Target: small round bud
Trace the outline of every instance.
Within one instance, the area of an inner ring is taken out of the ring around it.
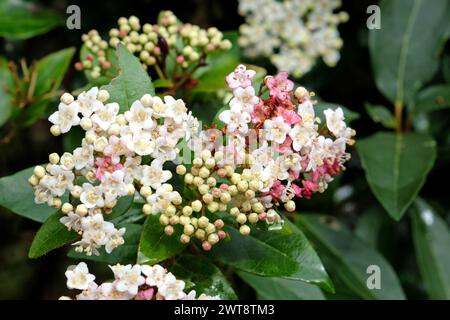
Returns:
[[[220,239],[224,239],[226,237],[226,233],[222,230],[218,231],[217,233]]]
[[[199,172],[199,176],[204,179],[208,178],[210,175],[210,170],[205,167],[201,167],[200,171]]]
[[[295,211],[296,207],[295,202],[291,200],[290,200],[284,204],[285,209],[289,212],[291,212]]]
[[[182,165],[178,165],[176,168],[176,173],[179,175],[184,175],[186,172],[186,167]]]
[[[61,211],[66,214],[74,210],[73,205],[67,202],[62,205]]]
[[[195,237],[200,240],[201,240],[205,239],[206,235],[206,232],[202,229],[197,229],[195,232]]]
[[[214,226],[218,229],[219,229],[223,228],[224,224],[223,220],[221,219],[219,219],[214,222]]]
[[[176,215],[172,216],[169,220],[169,221],[171,225],[175,225],[179,224],[180,220],[179,216]]]
[[[169,205],[165,210],[164,214],[170,217],[174,215],[175,215],[176,211],[176,210],[175,206],[171,205]]]
[[[57,125],[52,125],[50,129],[50,131],[53,136],[57,136],[61,135],[61,131],[59,126]]]
[[[236,207],[234,207],[230,209],[230,215],[235,216],[233,217],[237,217],[240,213],[240,210]]]
[[[219,242],[219,237],[216,233],[212,233],[210,234],[209,234],[208,238],[208,242],[212,245],[213,245]]]
[[[193,175],[189,173],[188,173],[184,176],[184,180],[186,184],[192,184],[194,179]]]
[[[193,211],[198,212],[200,212],[202,208],[202,204],[201,201],[197,200],[196,200],[192,202],[191,206],[193,210]]]
[[[194,226],[191,224],[187,224],[184,226],[183,233],[189,236],[193,234],[195,230]]]
[[[231,201],[231,197],[229,193],[227,192],[222,192],[220,196],[220,201],[225,204],[229,203]]]
[[[204,251],[210,251],[212,247],[212,246],[208,241],[204,241],[203,243],[202,241],[202,247]]]
[[[216,183],[216,179],[213,177],[209,177],[206,182],[209,187],[215,187],[217,182]]]
[[[230,178],[230,181],[234,184],[238,184],[241,180],[241,175],[238,173],[233,173]]]
[[[204,179],[200,177],[194,177],[193,182],[194,185],[198,187],[204,183]]]
[[[165,225],[164,231],[166,235],[170,236],[174,233],[174,229],[171,225],[167,225],[166,227]]]
[[[196,167],[200,168],[203,164],[203,160],[200,158],[195,158],[193,161],[193,166]]]
[[[148,186],[142,186],[140,190],[140,194],[145,198],[146,198],[152,194],[152,189]]]
[[[182,226],[189,224],[190,222],[190,218],[186,216],[183,215],[179,217],[179,224],[184,225]]]
[[[240,233],[245,236],[249,235],[251,230],[250,231],[250,227],[246,225],[242,225],[239,230]]]
[[[214,198],[212,194],[208,193],[206,194],[204,194],[202,198],[202,199],[205,204],[209,204],[214,201]]]
[[[209,222],[209,219],[207,217],[203,216],[198,219],[198,227],[203,229],[207,227]]]
[[[239,181],[239,183],[237,185],[237,189],[241,192],[246,192],[248,188],[248,183],[249,182],[241,180],[243,181]]]
[[[105,102],[110,98],[110,94],[105,90],[103,89],[98,92],[97,99],[101,101],[101,102]]]
[[[259,202],[255,202],[254,204],[253,202],[252,209],[253,211],[259,214],[260,212],[261,214],[264,210],[264,208],[263,204]]]
[[[34,174],[38,179],[42,179],[45,176],[46,172],[45,168],[41,166],[36,166],[34,169]]]
[[[214,225],[215,224],[209,223],[208,224],[204,229],[208,235],[209,234],[210,234],[216,231],[216,229]]]
[[[66,92],[67,93],[65,93],[61,96],[60,101],[67,105],[71,104],[74,100],[74,98],[71,94]]]
[[[92,144],[94,143],[96,139],[96,135],[94,133],[90,132],[91,133],[87,133],[85,137],[86,141],[88,144]]]
[[[72,190],[71,191],[71,195],[75,198],[80,198],[80,196],[83,190],[81,186],[76,186],[78,185],[74,186]]]
[[[241,224],[243,224],[247,222],[247,218],[245,214],[241,213],[236,217],[236,221]]]
[[[249,184],[249,188],[254,191],[255,191],[255,192],[259,190],[260,186],[260,182],[257,180],[251,180]]]
[[[92,121],[91,119],[87,117],[83,117],[80,121],[80,125],[83,130],[87,131],[91,129],[93,125]]]
[[[180,237],[180,242],[184,244],[188,244],[190,241],[190,237],[188,235],[184,234],[183,233]]]
[[[250,200],[254,198],[255,196],[255,192],[252,190],[247,190],[245,193],[245,197]]]
[[[251,223],[257,223],[259,220],[258,214],[254,212],[252,214],[251,212],[248,216],[248,221]]]
[[[182,212],[184,216],[190,216],[192,214],[193,210],[191,206],[185,206],[184,208],[183,206]]]
[[[145,215],[150,215],[152,212],[152,206],[150,204],[146,203],[145,205],[144,203],[142,210]]]
[[[149,107],[153,106],[153,97],[149,94],[145,94],[145,96],[144,94],[140,100],[141,102],[144,106],[145,107]]]
[[[169,223],[169,217],[165,216],[167,215],[161,214],[159,220],[160,224],[163,225],[168,225]]]
[[[300,100],[300,99],[304,99],[309,98],[309,94],[307,90],[303,87],[297,87],[294,93],[295,97]]]
[[[32,186],[36,186],[39,182],[39,180],[36,176],[36,175],[33,174],[33,175],[29,177],[28,181]]]
[[[57,153],[53,153],[49,155],[49,162],[53,164],[57,164],[59,162],[60,158],[58,154]]]
[[[54,198],[52,203],[52,207],[56,208],[60,208],[62,204],[62,202],[60,198]]]
[[[209,186],[205,184],[203,184],[199,186],[198,189],[199,193],[202,195],[203,195],[207,194],[209,190]]]
[[[87,215],[88,211],[87,207],[83,204],[79,204],[79,206],[78,204],[75,211],[79,216],[83,217]]]
[[[201,154],[201,158],[205,161],[211,158],[212,156],[211,151],[207,149],[203,150],[202,150]]]
[[[231,185],[230,187],[229,185],[228,191],[232,197],[233,196],[234,196],[238,194],[238,190],[236,186],[237,185]]]
[[[216,163],[215,162],[214,158],[209,158],[205,160],[205,167],[209,169],[213,169],[214,168]]]
[[[219,204],[216,202],[213,202],[209,203],[207,207],[210,212],[213,213],[217,211],[218,211],[219,207]]]

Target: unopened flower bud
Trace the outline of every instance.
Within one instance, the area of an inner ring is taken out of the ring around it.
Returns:
[[[61,208],[61,211],[66,214],[74,210],[73,205],[67,202],[63,204]]]
[[[174,230],[174,229],[171,225],[167,225],[166,227],[165,225],[164,231],[166,235],[171,236],[173,234]]]
[[[198,200],[194,200],[196,201],[193,201],[191,205],[193,210],[193,211],[198,212],[200,212],[202,208],[202,203]]]
[[[245,214],[241,213],[237,216],[236,220],[238,223],[243,224],[247,222],[247,218]]]
[[[101,102],[105,102],[110,98],[110,94],[105,90],[103,89],[98,92],[97,99],[101,101]]]
[[[71,94],[66,92],[66,93],[63,94],[60,99],[61,101],[62,102],[67,105],[71,104],[74,100],[74,98]]]
[[[41,166],[36,166],[34,169],[34,174],[38,179],[42,179],[45,176],[46,172],[45,168],[44,168]]]
[[[186,167],[182,165],[178,165],[176,168],[176,173],[179,175],[184,175],[186,172]]]
[[[79,216],[83,217],[87,215],[88,211],[87,207],[83,204],[79,204],[79,206],[78,204],[75,211]]]
[[[245,236],[249,235],[251,230],[250,231],[250,227],[246,225],[242,225],[239,230],[240,233]]]
[[[291,200],[290,200],[284,204],[285,209],[289,212],[291,212],[295,211],[296,207],[295,202]]]

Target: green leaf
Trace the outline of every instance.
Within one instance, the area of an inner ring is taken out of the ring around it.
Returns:
[[[214,296],[218,295],[222,299],[226,300],[237,299],[237,297],[234,291],[220,270],[206,258],[201,256],[187,255],[181,255],[169,269],[177,278],[191,282],[195,285],[192,289],[196,290],[197,297],[198,296],[203,293],[210,296]]]
[[[433,77],[439,66],[439,54],[447,37],[447,26],[450,16],[450,3],[446,0],[436,0],[430,5],[429,1],[421,0],[404,0],[386,1],[380,3],[382,22],[382,29],[369,31],[369,49],[377,87],[391,102],[403,105],[409,103],[417,90]]]
[[[44,94],[52,91],[58,89],[70,64],[72,59],[75,52],[75,48],[71,47],[50,54],[46,56],[37,62],[36,68],[37,72],[37,78],[34,96],[40,96]]]
[[[9,119],[13,108],[12,102],[13,98],[12,93],[14,89],[14,83],[12,75],[8,67],[8,61],[4,58],[0,56],[0,127]]]
[[[392,129],[396,127],[396,121],[391,111],[384,106],[380,105],[374,105],[367,103],[366,102],[365,107],[367,113],[374,122],[382,124],[385,128]]]
[[[431,112],[443,109],[450,107],[450,85],[434,85],[423,90],[419,92],[414,105],[413,112],[417,114],[421,112]]]
[[[108,91],[110,95],[108,102],[117,102],[120,106],[120,111],[123,112],[129,109],[134,101],[138,100],[145,94],[149,94],[154,95],[155,93],[153,85],[149,76],[142,66],[138,59],[131,53],[127,49],[123,44],[119,44],[117,50],[117,58],[120,69],[119,75],[111,81],[111,83],[101,88]]]
[[[173,86],[173,82],[167,79],[158,79],[154,81],[153,84],[155,88],[168,88]]]
[[[361,159],[368,183],[373,192],[382,205],[394,220],[400,220],[406,210],[415,198],[425,181],[428,173],[433,166],[436,156],[436,143],[431,137],[425,134],[414,133],[408,134],[398,134],[382,132],[357,142],[357,149]]]
[[[88,260],[100,262],[112,265],[119,263],[122,264],[132,264],[136,263],[139,242],[140,236],[142,229],[142,225],[134,224],[121,224],[116,226],[117,230],[125,226],[126,230],[124,237],[125,243],[115,248],[112,252],[108,254],[103,247],[99,251],[101,255],[94,255],[88,256],[85,254],[76,252],[74,248],[69,251],[68,257],[76,259],[84,260]]]
[[[315,114],[321,119],[321,123],[326,123],[326,120],[323,112],[327,109],[331,109],[335,110],[339,107],[343,110],[345,119],[347,124],[348,124],[355,120],[359,119],[360,115],[358,113],[338,104],[326,102],[321,100],[317,99],[317,103],[314,106]]]
[[[164,226],[161,225],[159,221],[159,215],[150,215],[145,221],[140,240],[137,260],[139,264],[154,264],[169,258],[181,252],[185,247],[185,245],[181,243],[179,237],[182,234],[176,225],[174,235],[168,236],[164,233]]]
[[[59,13],[52,10],[42,8],[37,6],[36,4],[22,1],[4,0],[0,5],[0,16],[2,17],[0,20],[0,37],[3,37],[17,39],[26,39],[41,34],[43,34],[54,28],[64,24],[65,21],[63,16]]]
[[[448,53],[443,59],[443,71],[442,69],[443,76],[446,82],[449,83],[450,83],[450,56]]]
[[[57,209],[50,207],[45,204],[35,204],[34,199],[34,192],[27,179],[33,174],[34,167],[32,167],[18,172],[10,176],[0,178],[0,205],[12,211],[17,214],[38,222],[43,222],[50,216],[55,213]]]
[[[297,224],[307,235],[314,245],[320,256],[323,260],[333,279],[336,278],[344,283],[355,293],[360,297],[366,299],[404,299],[405,297],[396,274],[385,258],[368,245],[352,234],[348,228],[337,220],[331,220],[331,223],[325,224],[332,218],[318,215],[303,215],[298,215]],[[371,265],[375,265],[379,267],[381,271],[381,288],[372,290],[368,288],[367,281],[370,274],[367,273],[367,268]]]
[[[237,274],[256,291],[259,300],[324,300],[325,298],[322,292],[317,286],[306,283],[302,281],[285,279],[276,277],[264,277],[242,271],[238,271]]]
[[[294,225],[285,219],[285,228],[288,230],[273,231],[253,230],[249,236],[242,236],[238,231],[233,228],[227,228],[227,232],[230,234],[231,240],[218,242],[208,255],[222,262],[241,270],[263,276],[274,277],[280,277],[304,281],[308,283],[316,284],[329,291],[333,291],[333,286],[319,258],[302,232]]]
[[[112,210],[113,211],[104,218],[107,220],[111,220],[116,219],[127,212],[131,207],[133,203],[134,196],[132,195],[130,196],[126,196],[120,197],[117,201],[117,203]]]
[[[448,253],[448,246],[450,242],[450,233],[447,223],[423,200],[419,198],[416,201],[412,211],[412,222],[413,236],[417,259],[420,270],[428,295],[430,299],[442,299],[446,300],[450,299],[450,257]]]
[[[44,223],[38,231],[32,243],[28,255],[31,259],[38,258],[44,255],[50,251],[60,247],[68,243],[75,241],[79,236],[75,231],[69,231],[65,225],[59,222],[60,218],[64,216],[60,210],[49,217]]]

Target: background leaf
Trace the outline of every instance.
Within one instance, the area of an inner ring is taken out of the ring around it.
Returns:
[[[404,299],[405,297],[395,272],[386,260],[376,251],[352,234],[345,225],[332,218],[318,215],[309,215],[303,214],[298,216],[297,224],[307,235],[314,245],[330,273],[334,283],[336,278],[338,282],[342,282],[361,298],[366,299]],[[368,265],[375,265],[380,267],[381,273],[381,289],[376,289],[370,290],[367,286],[367,279],[370,275],[366,273]],[[339,295],[339,290],[337,286],[336,290]]]
[[[439,110],[450,107],[450,85],[434,85],[427,88],[419,92],[415,101],[414,106],[412,111],[415,113],[426,112],[431,112]]]
[[[399,220],[417,195],[424,183],[428,173],[433,166],[436,155],[436,148],[435,141],[429,136],[425,134],[414,133],[406,134],[398,134],[381,132],[359,141],[356,146],[362,162],[362,165],[366,173],[366,178],[372,191],[385,209],[394,219]]]
[[[392,129],[396,127],[396,121],[391,111],[384,106],[380,105],[374,105],[367,103],[366,102],[365,107],[367,113],[374,122],[382,124],[385,128]]]
[[[416,91],[432,78],[439,66],[439,53],[448,36],[447,25],[450,18],[450,3],[446,0],[435,0],[431,6],[428,0],[404,0],[388,1],[380,1],[382,24],[381,29],[369,32],[369,47],[373,70],[375,74],[375,78],[378,89],[393,103],[409,104]]]
[[[302,281],[285,279],[277,277],[265,277],[241,271],[236,273],[257,292],[257,299],[262,300],[324,300],[325,298],[322,292],[317,286],[306,283]]]
[[[446,222],[434,212],[433,208],[422,199],[418,198],[415,203],[412,212],[412,222],[413,236],[418,265],[428,294],[430,299],[450,299],[450,259],[448,247],[450,243],[450,234],[448,226]]]
[[[202,293],[212,296],[218,295],[222,299],[228,300],[237,299],[237,296],[225,277],[219,269],[207,259],[201,256],[187,255],[181,255],[169,269],[169,271],[173,273],[182,280],[192,282],[194,285],[192,289],[196,290],[197,296],[198,296]]]
[[[60,210],[49,217],[44,223],[38,231],[32,243],[28,254],[29,258],[38,258],[44,255],[50,251],[60,247],[68,243],[75,241],[79,236],[75,231],[69,231],[65,225],[59,222],[60,218],[64,216]]]
[[[123,112],[129,109],[134,101],[138,100],[145,94],[149,94],[154,95],[155,93],[153,85],[149,76],[142,66],[138,59],[131,53],[127,49],[123,44],[119,44],[117,48],[117,58],[120,69],[119,75],[111,81],[111,83],[101,88],[108,91],[110,95],[108,102],[117,102],[120,106],[120,112]]]
[[[34,192],[27,179],[33,174],[34,167],[32,167],[18,172],[10,176],[0,178],[0,205],[12,211],[17,214],[38,222],[43,222],[50,216],[59,210],[48,206],[45,204],[35,204],[34,199]]]
[[[139,264],[154,264],[169,258],[181,252],[186,246],[179,241],[180,231],[178,228],[174,227],[175,231],[172,236],[167,236],[164,232],[164,226],[161,225],[159,221],[159,215],[149,215],[147,218],[143,227],[139,245],[138,257],[137,260]]]
[[[213,247],[209,256],[231,266],[241,270],[263,276],[282,277],[290,279],[294,279],[316,284],[329,291],[333,291],[333,286],[319,258],[302,232],[286,219],[285,226],[290,232],[282,231],[273,231],[253,230],[249,236],[242,236],[235,228],[228,227],[226,231],[230,234],[231,240],[222,241]]]
[[[12,93],[14,93],[14,83],[12,75],[8,67],[8,62],[6,58],[0,57],[0,126],[2,126],[9,118],[11,114],[13,106],[12,101],[13,98]]]

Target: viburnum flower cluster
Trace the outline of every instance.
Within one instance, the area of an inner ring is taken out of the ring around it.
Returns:
[[[341,6],[341,0],[286,0],[282,1],[272,0],[239,0],[239,13],[246,18],[246,23],[241,26],[239,43],[245,50],[246,54],[250,57],[264,56],[269,57],[278,70],[285,70],[289,72],[295,77],[299,77],[311,70],[320,56],[328,66],[335,66],[340,58],[339,51],[343,44],[337,28],[340,23],[348,20],[348,14],[342,11],[337,13],[334,12]]]
[[[187,109],[183,101],[169,96],[162,98],[146,94],[139,100],[133,102],[129,110],[120,114],[120,107],[116,102],[107,103],[109,93],[95,87],[86,92],[82,92],[76,99],[68,93],[62,95],[58,110],[48,118],[53,124],[50,130],[55,135],[68,132],[73,126],[79,126],[86,131],[80,147],[76,148],[72,153],[67,152],[60,156],[54,153],[49,156],[49,164],[45,167],[37,166],[29,180],[35,191],[35,202],[61,208],[65,216],[59,220],[70,230],[74,230],[81,235],[81,239],[74,243],[78,252],[84,251],[87,255],[98,254],[98,249],[104,245],[107,253],[124,243],[125,228],[117,229],[105,217],[112,211],[120,197],[135,195],[135,189],[139,190],[142,197],[154,206],[166,207],[172,203],[181,204],[181,195],[166,182],[172,177],[171,171],[162,169],[165,162],[175,160],[178,154],[177,143],[185,138],[188,142],[192,133],[198,130],[198,122]],[[70,193],[71,201],[63,203],[61,199],[66,192]]]
[[[165,225],[167,234],[173,234],[173,225],[180,224],[184,226],[180,241],[187,244],[193,237],[201,240],[203,249],[208,250],[221,239],[226,238],[226,233],[221,229],[225,222],[213,215],[219,213],[228,213],[236,222],[242,235],[248,235],[251,231],[250,225],[262,227],[260,222],[264,222],[270,229],[281,228],[282,220],[278,212],[280,208],[292,213],[296,208],[294,197],[309,198],[316,192],[323,192],[336,175],[345,168],[343,164],[351,157],[346,151],[346,144],[353,144],[354,130],[346,126],[342,108],[324,110],[327,125],[319,129],[320,119],[315,114],[312,94],[302,87],[295,89],[286,72],[281,72],[274,77],[266,77],[257,94],[252,85],[252,79],[257,73],[240,64],[225,80],[233,91],[233,97],[229,103],[229,108],[220,113],[219,118],[225,125],[221,130],[214,128],[201,131],[191,139],[189,144],[196,155],[189,170],[183,165],[179,165],[176,170],[179,175],[184,175],[184,182],[197,199],[180,210],[174,207],[167,210],[160,216],[160,222]]]
[[[134,16],[128,18],[122,17],[118,20],[118,28],[114,28],[109,31],[109,41],[103,40],[97,30],[92,30],[81,38],[89,52],[84,61],[79,62],[74,66],[79,70],[90,70],[92,78],[97,78],[107,73],[112,64],[107,54],[108,42],[111,48],[115,48],[120,42],[124,43],[128,50],[136,55],[141,61],[144,67],[153,66],[162,80],[168,76],[166,69],[168,63],[167,58],[172,59],[176,66],[174,72],[176,78],[182,78],[185,72],[202,66],[208,54],[220,50],[227,50],[231,48],[231,42],[223,38],[223,34],[215,26],[206,30],[188,23],[182,24],[171,11],[162,11],[159,16],[157,24],[152,25],[147,23],[142,26],[139,19]],[[171,79],[176,81],[181,79]]]
[[[99,285],[94,281],[96,277],[90,273],[85,262],[81,262],[77,265],[69,266],[65,274],[67,281],[67,288],[81,290],[81,293],[75,296],[75,300],[219,300],[220,296],[209,296],[203,293],[196,298],[196,291],[192,290],[188,293],[183,292],[186,285],[184,281],[176,279],[174,275],[158,264],[152,266],[146,265],[122,265],[118,264],[110,267],[114,274],[114,281],[110,282],[104,282]],[[67,296],[62,296],[59,300],[73,300]]]

